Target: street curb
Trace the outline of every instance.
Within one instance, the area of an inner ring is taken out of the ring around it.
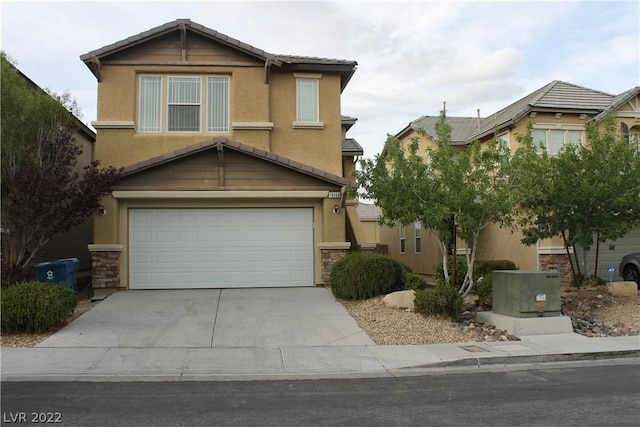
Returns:
[[[419,365],[400,369],[410,369],[452,367],[476,367],[496,365],[538,363],[576,361],[602,360],[607,359],[629,358],[640,357],[640,350],[624,350],[620,351],[613,351],[582,353],[573,353],[534,355],[506,356],[484,357],[475,357],[456,360]]]

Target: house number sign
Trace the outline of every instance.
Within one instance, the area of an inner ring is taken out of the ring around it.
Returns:
[[[341,192],[329,192],[328,194],[328,198],[331,199],[340,199],[341,197]]]

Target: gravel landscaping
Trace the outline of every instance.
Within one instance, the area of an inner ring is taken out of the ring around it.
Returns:
[[[381,304],[382,296],[363,301],[355,301],[339,300],[360,326],[377,345],[409,345],[490,341],[503,341],[519,339],[493,327],[475,322],[475,314],[478,309],[474,303],[475,297],[468,297],[465,301],[465,311],[457,322],[445,317],[427,316],[405,310],[398,310],[385,307]],[[565,289],[563,295],[563,312],[572,318],[575,332],[591,337],[634,335],[640,335],[640,296],[626,297],[612,297],[604,287],[578,289],[574,288]]]
[[[455,322],[446,317],[426,316],[410,311],[393,309],[385,307],[381,304],[382,297],[359,301],[339,300],[358,324],[377,345],[407,345],[476,342],[483,341],[506,341],[519,339],[491,326],[475,322],[475,314],[478,309],[474,302],[476,297],[470,296],[465,301],[465,309],[459,320]],[[563,295],[563,313],[571,317],[575,332],[591,337],[634,335],[640,335],[640,296],[626,297],[614,297],[608,294],[605,287],[579,289],[575,288],[565,289]],[[73,314],[65,323],[43,334],[3,333],[0,337],[0,347],[33,347],[97,304],[86,299],[80,301]]]

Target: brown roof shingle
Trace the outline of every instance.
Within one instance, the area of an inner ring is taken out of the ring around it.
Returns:
[[[212,149],[216,149],[220,146],[234,150],[293,170],[339,186],[348,186],[356,189],[359,185],[354,181],[299,162],[274,153],[261,150],[251,146],[234,141],[224,137],[218,137],[195,144],[126,166],[121,169],[121,176],[124,177],[191,155]]]

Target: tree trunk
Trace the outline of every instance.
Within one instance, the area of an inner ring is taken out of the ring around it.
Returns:
[[[596,247],[595,260],[594,273],[594,277],[597,277],[598,270],[599,254],[600,235],[599,230],[596,234]]]
[[[574,282],[575,283],[577,284],[577,278],[576,271],[574,267],[570,252],[569,253],[569,248],[566,237],[566,234],[563,230],[562,234],[563,242],[565,249],[570,265]],[[574,248],[574,252],[575,254],[575,250]]]

